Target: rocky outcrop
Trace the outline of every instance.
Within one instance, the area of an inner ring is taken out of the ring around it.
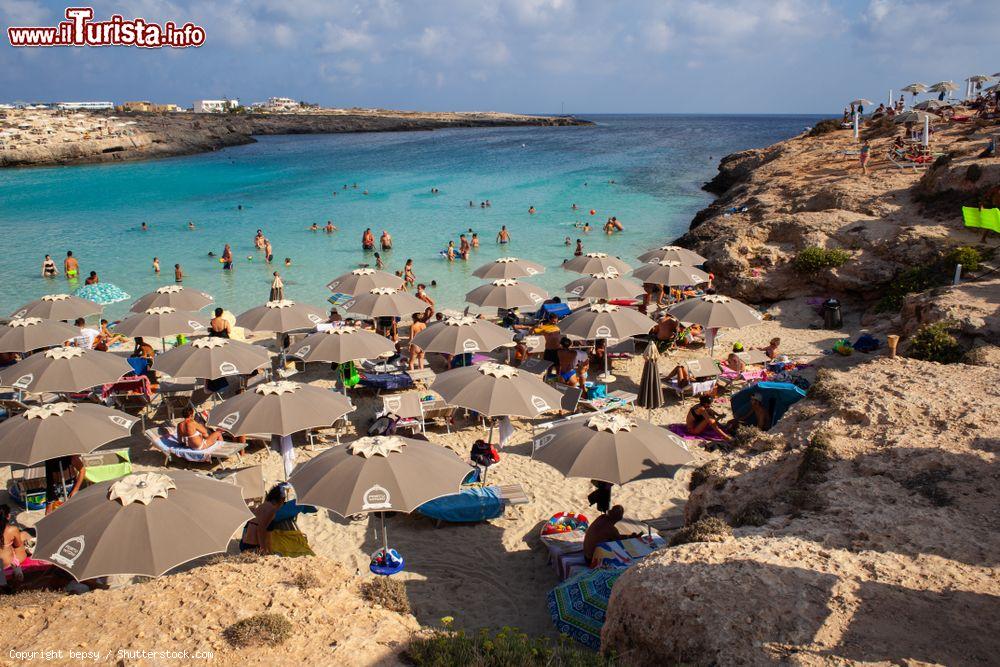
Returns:
[[[912,295],[905,300],[900,315],[900,334],[909,336],[922,326],[942,321],[950,323],[953,329],[961,335],[974,339],[974,343],[1000,345],[1000,278],[978,282],[964,282],[957,286],[950,286]]]
[[[723,158],[717,175],[705,188],[720,195],[715,202],[695,216],[690,231],[676,241],[706,256],[721,291],[751,302],[769,302],[804,296],[832,296],[869,302],[881,297],[881,288],[905,269],[933,264],[953,246],[980,244],[980,234],[963,226],[960,207],[985,201],[1000,205],[1000,157],[979,158],[996,127],[960,126],[943,129],[935,134],[933,150],[947,155],[925,173],[909,167],[898,167],[888,160],[890,138],[874,139],[871,176],[862,176],[856,159],[857,146],[848,130],[839,130],[815,136],[802,135],[764,149],[745,151]],[[802,249],[811,246],[850,252],[848,262],[810,274],[794,271],[791,262]]]
[[[687,508],[687,519],[718,516],[737,526],[732,540],[672,547],[627,571],[615,584],[603,633],[604,648],[641,664],[838,664],[863,662],[991,665],[1000,647],[1000,560],[1000,523],[995,510],[1000,502],[1000,370],[989,368],[882,358],[843,372],[821,374],[811,397],[796,404],[773,431],[733,454],[723,456],[699,474]]]
[[[15,146],[0,151],[0,167],[16,167],[148,159],[206,152],[254,142],[253,135],[304,134],[367,132],[427,131],[451,127],[552,126],[589,125],[589,121],[568,117],[531,116],[488,112],[407,112],[383,110],[350,110],[341,112],[295,114],[97,113],[76,113],[73,117],[82,116],[86,122],[115,118],[119,126],[129,128],[116,136],[103,136],[98,133],[71,134],[60,130],[60,125],[69,126],[69,116],[48,112],[52,131],[39,135],[33,134]],[[17,126],[17,112],[8,112],[7,125]]]

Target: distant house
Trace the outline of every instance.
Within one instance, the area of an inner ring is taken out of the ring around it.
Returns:
[[[290,98],[282,97],[270,97],[264,104],[265,111],[274,112],[285,112],[295,110],[297,110],[301,105],[296,101]]]
[[[181,109],[175,104],[155,104],[148,101],[127,101],[115,108],[123,112],[175,112]]]
[[[108,101],[85,101],[83,102],[60,102],[56,104],[56,108],[62,110],[113,110],[114,104]]]
[[[222,99],[220,100],[196,100],[193,105],[193,111],[196,113],[223,113],[235,109],[239,106],[239,99]]]

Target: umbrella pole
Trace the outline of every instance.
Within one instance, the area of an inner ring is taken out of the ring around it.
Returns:
[[[386,554],[388,550],[387,532],[385,524],[385,512],[379,512],[380,517],[382,533],[383,543],[383,549]]]
[[[604,361],[604,372],[598,377],[602,382],[611,383],[615,381],[616,377],[609,372],[609,357],[610,339],[602,339],[605,340]]]
[[[60,481],[60,490],[64,504],[68,499],[65,489],[65,475],[62,464],[60,459],[59,463]]]

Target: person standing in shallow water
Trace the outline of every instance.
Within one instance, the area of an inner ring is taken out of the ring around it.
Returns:
[[[228,243],[224,245],[224,249],[222,255],[221,260],[223,264],[223,269],[228,271],[233,269],[233,255],[231,247]]]

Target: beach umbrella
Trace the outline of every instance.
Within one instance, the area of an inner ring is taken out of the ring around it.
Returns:
[[[270,301],[263,305],[255,307],[238,315],[236,319],[236,325],[255,332],[268,332],[283,333],[305,329],[313,329],[327,318],[322,310],[308,305],[289,300],[280,301]]]
[[[522,283],[515,279],[498,279],[476,288],[466,294],[466,301],[477,306],[508,309],[513,308],[539,306],[548,296],[548,292],[537,286],[527,283]]]
[[[708,329],[721,328],[740,328],[760,323],[762,319],[761,314],[756,310],[734,299],[721,295],[716,294],[697,297],[684,300],[667,308],[667,312],[681,322],[688,324],[698,324]]]
[[[537,275],[544,272],[544,267],[535,263],[513,257],[501,257],[485,264],[473,271],[472,275],[478,278],[486,280],[513,279]]]
[[[919,103],[915,104],[913,108],[922,111],[928,111],[951,107],[952,105],[946,102],[933,99],[925,100]]]
[[[774,425],[792,405],[806,396],[806,392],[794,384],[782,382],[760,382],[745,388],[733,395],[730,400],[734,416],[745,415],[751,410],[751,399],[756,395],[770,415],[771,421],[768,428]]]
[[[588,568],[572,576],[551,589],[547,595],[547,607],[555,625],[560,634],[564,634],[598,652],[601,648],[601,633],[605,620],[612,587],[619,577],[625,572],[625,568],[601,569],[592,569]]]
[[[660,408],[664,404],[662,382],[658,365],[660,354],[654,341],[649,343],[643,353],[644,361],[636,403],[640,407],[646,408],[649,415],[653,409]]]
[[[666,466],[679,466],[695,460],[685,443],[674,434],[649,422],[619,413],[597,413],[584,420],[577,420],[548,430],[534,439],[532,458],[550,465],[567,477],[579,477],[621,485],[636,479],[654,469]]]
[[[167,285],[159,288],[154,291],[143,296],[133,303],[130,310],[137,313],[144,312],[151,308],[169,307],[181,311],[198,311],[210,304],[214,301],[213,297],[207,293],[177,285]]]
[[[100,314],[103,310],[102,306],[90,300],[67,294],[48,294],[23,306],[10,315],[12,319],[33,317],[45,319],[62,320],[74,320],[80,317],[87,317],[93,315]]]
[[[329,389],[287,381],[261,383],[252,389],[228,399],[217,405],[209,413],[208,424],[237,436],[254,435],[271,435],[286,436],[311,429],[329,427],[337,420],[355,409],[347,397]]]
[[[893,122],[897,124],[913,123],[916,124],[923,124],[928,121],[933,122],[939,120],[940,116],[923,111],[916,110],[902,113],[894,117]]]
[[[180,311],[172,307],[164,306],[150,308],[142,312],[130,315],[114,325],[114,332],[126,336],[133,338],[143,337],[164,338],[181,334],[189,335],[207,332],[208,319],[200,314],[188,311]]]
[[[309,362],[345,363],[362,359],[371,359],[392,354],[395,350],[395,345],[388,338],[370,331],[354,327],[339,327],[309,335],[290,349],[288,355]]]
[[[253,516],[245,504],[240,487],[193,472],[172,470],[134,474],[85,488],[54,512],[44,517],[36,525],[38,535],[33,557],[53,563],[79,580],[115,575],[158,577],[173,568],[205,555],[226,551],[235,532]]]
[[[926,84],[915,82],[907,85],[900,89],[903,92],[908,92],[915,96],[920,93],[926,92],[928,88]]]
[[[404,279],[390,273],[370,268],[359,268],[339,276],[327,284],[327,288],[334,292],[353,296],[365,294],[376,288],[388,288],[401,289],[404,283]]]
[[[862,98],[851,101],[850,104],[856,107],[861,106],[869,106],[873,105],[873,102],[865,98]]]
[[[0,326],[0,352],[7,353],[11,352],[22,353],[38,349],[60,345],[80,335],[80,331],[76,327],[53,320],[46,320],[36,317],[14,318],[5,325]]]
[[[513,339],[513,332],[486,320],[467,316],[447,318],[429,326],[415,336],[412,343],[426,352],[456,355],[478,352],[488,352],[511,343]]]
[[[637,335],[647,333],[656,324],[653,320],[634,309],[610,304],[595,303],[575,311],[563,319],[559,324],[562,335],[583,340],[621,340]]]
[[[114,383],[127,373],[132,372],[132,368],[123,357],[105,352],[77,347],[56,347],[32,355],[0,372],[0,385],[31,393],[66,393],[83,391],[99,385]]]
[[[453,369],[437,375],[430,388],[441,396],[448,404],[472,410],[490,418],[504,416],[535,417],[545,412],[560,409],[562,394],[537,376],[506,365],[493,363],[483,363],[477,365]]]
[[[79,403],[59,402],[33,406],[21,413],[10,417],[0,424],[0,463],[32,466],[47,460],[68,456],[88,453],[112,441],[128,437],[137,418],[120,411],[92,403]]]
[[[74,295],[80,298],[92,301],[101,305],[107,305],[127,300],[131,298],[129,294],[117,286],[112,283],[98,283],[82,286],[75,291]]]
[[[638,256],[639,261],[646,263],[661,260],[676,261],[684,265],[693,266],[697,266],[703,264],[707,259],[688,249],[677,246],[667,245],[646,252]]]
[[[606,253],[590,252],[573,258],[563,263],[562,268],[573,272],[585,274],[608,273],[624,274],[631,270],[630,266],[622,260],[615,257],[610,257]]]
[[[1000,72],[996,72],[991,75],[991,78],[1000,78]]]
[[[374,318],[381,317],[401,317],[415,313],[421,313],[425,311],[429,304],[414,296],[399,289],[388,287],[370,289],[367,293],[356,296],[343,304],[343,308],[348,312],[359,314]]]
[[[973,83],[982,83],[988,81],[993,77],[983,74],[971,75],[967,80]]]
[[[643,292],[643,288],[641,284],[623,277],[617,273],[595,273],[573,281],[566,285],[564,289],[569,293],[584,299],[607,300],[632,299]]]
[[[205,337],[195,339],[188,345],[178,346],[155,357],[151,366],[159,372],[175,378],[192,378],[215,380],[230,376],[247,375],[270,364],[270,352],[264,347],[235,340],[217,337]]]
[[[385,512],[411,512],[428,501],[458,492],[462,482],[473,469],[448,448],[423,441],[395,436],[362,437],[349,444],[334,446],[303,464],[291,475],[289,482],[295,490],[297,502],[325,508],[345,517],[377,511],[381,517],[383,552],[389,552],[384,516]]]
[[[940,92],[947,93],[956,91],[959,89],[958,85],[951,81],[941,81],[930,86],[927,90],[927,92]]]
[[[706,282],[710,279],[707,273],[694,267],[684,265],[674,260],[660,260],[645,264],[632,272],[633,276],[647,283],[670,286],[679,286],[694,285]]]

